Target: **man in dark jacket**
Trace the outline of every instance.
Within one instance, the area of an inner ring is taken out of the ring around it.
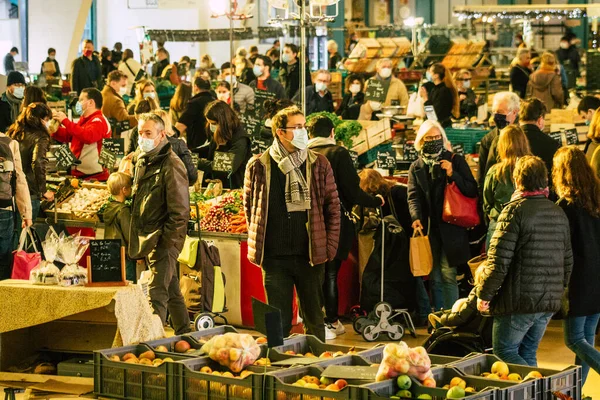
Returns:
[[[315,84],[306,87],[305,95],[306,97],[306,114],[309,115],[318,112],[334,112],[333,101],[331,93],[327,90],[328,85],[331,81],[331,75],[329,71],[325,70],[319,70],[316,75]],[[299,90],[292,100],[301,106],[301,93]]]
[[[324,264],[336,256],[340,232],[340,205],[333,172],[329,163],[324,156],[307,149],[308,138],[306,132],[304,114],[296,107],[289,107],[277,113],[273,119],[273,133],[276,138],[270,148],[260,156],[256,156],[248,163],[244,183],[244,204],[248,226],[248,260],[263,268],[264,284],[269,304],[281,310],[284,337],[291,331],[293,291],[295,286],[302,308],[302,316],[308,333],[316,336],[321,340],[325,341],[325,329],[323,311],[323,294]]]
[[[4,64],[5,74],[9,74],[10,72],[15,71],[15,61],[14,57],[19,53],[17,47],[12,47],[9,53],[7,53],[4,59]]]
[[[294,97],[300,88],[300,69],[302,64],[298,58],[299,49],[294,43],[287,43],[284,47],[279,75],[279,81],[285,89],[286,97],[290,99]],[[310,71],[308,63],[306,63],[306,87],[312,84]]]
[[[59,65],[55,58],[56,54],[56,50],[53,48],[48,48],[48,56],[46,60],[42,63],[40,73],[41,76],[45,76],[60,77],[61,73]],[[54,72],[51,71],[53,66]]]
[[[259,55],[256,60],[253,70],[256,79],[250,83],[250,87],[255,91],[255,105],[258,107],[262,107],[261,101],[265,102],[263,98],[267,97],[279,99],[289,99],[283,87],[279,82],[272,78],[270,74],[272,66],[272,62],[270,58],[265,56]]]
[[[482,312],[488,311],[494,318],[493,350],[495,354],[505,362],[522,365],[537,366],[537,350],[551,316],[560,309],[563,293],[568,284],[573,262],[569,222],[563,210],[548,199],[548,172],[544,163],[538,156],[524,156],[517,162],[513,175],[516,191],[511,202],[505,207],[498,220],[498,224],[492,239],[487,260],[481,267],[482,283],[477,289],[478,309]]]
[[[386,203],[381,195],[373,196],[366,193],[360,188],[360,179],[355,169],[349,152],[346,148],[336,145],[334,137],[334,125],[330,118],[322,115],[311,120],[308,125],[309,137],[308,148],[325,156],[331,164],[342,208],[341,223],[341,234],[336,257],[325,264],[325,281],[323,287],[325,307],[326,340],[333,340],[338,335],[345,333],[345,329],[338,319],[338,299],[337,276],[342,263],[347,258],[355,236],[354,224],[350,215],[354,206],[358,205],[366,207],[377,208],[382,206]]]
[[[74,60],[72,67],[71,85],[73,90],[79,95],[83,89],[90,88],[94,88],[101,90],[103,86],[102,77],[102,69],[98,57],[93,54],[94,50],[94,45],[92,41],[88,39],[83,41],[83,47],[82,56]]]
[[[206,106],[211,102],[216,100],[211,91],[211,85],[209,81],[199,77],[194,80],[193,92],[194,96],[190,100],[186,109],[175,126],[182,136],[187,138],[188,147],[193,152],[201,152],[197,148],[208,146],[208,135],[206,131],[206,126],[207,122],[204,113]]]
[[[526,48],[520,48],[517,53],[517,63],[510,69],[510,82],[512,89],[512,91],[517,93],[521,99],[525,98],[527,86],[531,72],[530,66],[531,56],[530,50]]]
[[[15,122],[21,111],[21,106],[24,95],[24,91],[26,84],[24,76],[19,72],[13,71],[8,74],[7,81],[7,89],[0,99],[0,132],[7,132],[9,126]]]
[[[169,66],[170,62],[169,55],[168,51],[164,48],[160,47],[157,51],[157,61],[152,67],[152,77],[157,78],[161,77],[164,69]]]
[[[159,315],[164,325],[167,317],[167,309],[171,317],[176,336],[190,331],[190,320],[180,288],[177,270],[177,259],[184,244],[189,216],[189,199],[187,174],[183,163],[173,151],[167,139],[163,120],[157,114],[149,113],[140,115],[139,123],[140,147],[141,153],[135,165],[134,182],[134,196],[131,213],[131,223],[129,256],[134,259],[145,259],[149,269],[154,274],[148,288],[154,313]]]

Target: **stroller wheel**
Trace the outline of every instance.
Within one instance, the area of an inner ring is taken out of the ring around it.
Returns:
[[[389,315],[392,313],[392,308],[390,304],[386,302],[380,302],[375,306],[374,310],[377,317],[377,318],[381,318],[384,313],[388,313],[386,314]]]
[[[202,313],[197,315],[194,321],[194,325],[197,331],[212,328],[215,326],[214,321],[213,317],[209,314],[207,313]]]
[[[367,317],[362,316],[357,318],[356,318],[353,323],[353,327],[356,333],[361,334],[362,334],[365,327],[366,326],[372,323]]]
[[[401,340],[404,335],[405,330],[403,326],[399,323],[391,323],[391,328],[387,333],[388,338],[392,341],[396,341]]]
[[[358,318],[366,316],[368,314],[362,309],[361,309],[360,305],[356,305],[352,307],[351,306],[350,313],[353,321],[357,319]]]
[[[372,342],[377,340],[379,336],[379,332],[373,332],[373,331],[376,327],[376,325],[370,324],[372,325],[367,325],[364,329],[362,333],[363,338],[368,342]]]

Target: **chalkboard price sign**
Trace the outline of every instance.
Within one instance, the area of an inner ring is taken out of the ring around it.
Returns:
[[[118,138],[116,139],[104,139],[103,142],[103,149],[105,149],[116,156],[117,157],[124,157],[124,139]]]
[[[551,132],[550,131],[549,136],[556,141],[562,146],[562,132],[558,131],[559,132]]]
[[[406,142],[404,146],[404,150],[403,159],[405,161],[413,161],[417,160],[418,156],[418,152],[416,150],[414,146],[414,141],[410,141],[412,142]]]
[[[389,87],[389,83],[387,84],[377,79],[368,79],[367,84],[365,96],[365,100],[369,101],[373,101],[383,103],[386,101],[387,94]]]
[[[255,111],[254,109],[255,118],[259,121],[263,120],[264,112],[264,102],[267,100],[273,99],[276,97],[274,93],[265,90],[255,89],[255,101],[254,105]],[[248,112],[248,110],[245,111]]]
[[[452,144],[452,150],[454,154],[458,154],[459,155],[464,156],[464,146],[462,143]]]
[[[216,151],[214,155],[213,164],[212,168],[214,171],[225,172],[231,173],[233,169],[234,153],[220,152]]]
[[[359,156],[357,152],[350,150],[349,149],[349,153],[353,163],[355,169],[357,169],[360,167],[360,163],[358,161],[358,156]]]
[[[61,169],[67,169],[71,168],[74,164],[78,164],[79,161],[72,152],[68,144],[64,144],[55,149],[53,153],[56,159],[57,167]]]
[[[579,142],[579,137],[576,129],[568,129],[564,131],[566,136],[566,141],[567,145],[577,145]]]
[[[261,139],[252,139],[251,150],[253,155],[254,154],[262,154],[266,151],[267,151],[270,146],[269,145],[265,140]]]
[[[384,169],[395,169],[396,167],[396,159],[395,155],[390,152],[378,152],[377,157],[378,163],[378,167]]]
[[[88,282],[87,286],[123,286],[127,284],[125,277],[125,249],[121,244],[121,240],[104,239],[106,240],[90,240],[90,255],[88,258]]]
[[[117,156],[113,153],[107,149],[103,147],[100,153],[99,158],[99,163],[103,165],[109,169],[109,170],[115,168],[115,167],[117,163]]]

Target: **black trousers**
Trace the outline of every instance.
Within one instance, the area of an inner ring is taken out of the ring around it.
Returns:
[[[337,278],[343,260],[333,259],[335,260],[329,261],[325,264],[325,277],[323,285],[323,289],[325,309],[325,323],[335,323],[338,319],[338,289]]]
[[[281,313],[284,338],[289,335],[292,325],[293,290],[295,286],[299,300],[301,315],[308,334],[314,335],[325,342],[325,335],[322,288],[324,277],[324,264],[311,266],[309,260],[303,257],[287,257],[275,259],[265,259],[262,265],[264,283],[268,304],[279,309]]]

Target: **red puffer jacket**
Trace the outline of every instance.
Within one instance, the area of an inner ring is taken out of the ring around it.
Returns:
[[[339,241],[341,217],[340,204],[333,172],[330,164],[324,156],[308,150],[307,164],[308,162],[307,177],[311,198],[311,208],[308,212],[309,235],[310,245],[310,260],[313,265],[322,264],[335,257]],[[257,265],[261,265],[264,257],[264,246],[268,212],[268,205],[271,171],[271,158],[268,151],[260,156],[255,156],[248,164],[246,169],[244,187],[244,203],[248,228],[248,259]]]

